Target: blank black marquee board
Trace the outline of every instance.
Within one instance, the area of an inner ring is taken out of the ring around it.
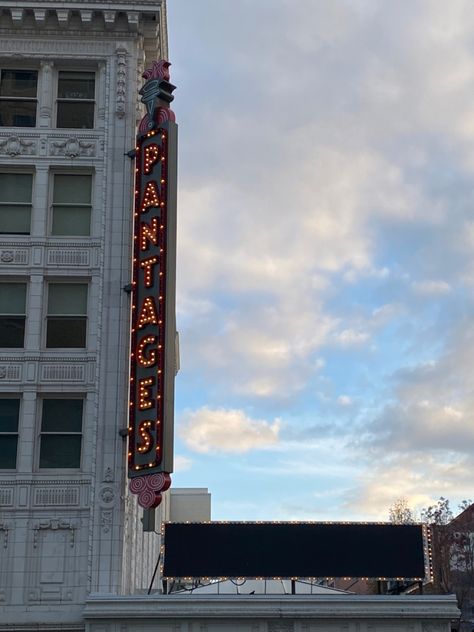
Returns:
[[[207,578],[230,577],[255,578],[290,577],[355,577],[420,579],[425,577],[423,529],[421,525],[404,525],[357,523],[217,523],[165,523],[164,528],[164,557],[163,578]]]

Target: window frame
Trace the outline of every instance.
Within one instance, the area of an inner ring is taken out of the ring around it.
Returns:
[[[13,176],[18,175],[27,175],[31,176],[31,193],[30,202],[4,202],[0,201],[0,208],[3,207],[15,206],[22,207],[29,206],[29,232],[4,232],[0,231],[1,236],[31,236],[31,227],[33,207],[35,180],[35,170],[26,168],[19,170],[8,169],[7,167],[3,168],[3,165],[0,170],[0,175],[9,175]]]
[[[95,172],[89,169],[85,170],[76,169],[78,170],[55,169],[50,172],[49,185],[49,209],[48,232],[49,236],[56,238],[76,238],[80,239],[92,237],[92,223],[94,206],[93,202],[94,200]],[[89,204],[76,203],[72,204],[54,203],[55,180],[56,176],[88,176],[90,179],[90,200]],[[55,207],[69,207],[72,209],[79,207],[89,207],[89,230],[88,234],[65,234],[53,233],[54,215],[54,211]]]
[[[22,409],[22,400],[21,393],[2,393],[0,396],[0,400],[14,400],[18,401],[17,426],[16,432],[8,431],[4,431],[0,430],[0,439],[5,436],[16,436],[16,441],[15,464],[13,468],[4,468],[0,466],[0,472],[10,472],[18,470],[18,452],[20,433],[20,424]]]
[[[0,102],[6,101],[25,102],[35,102],[34,121],[34,125],[2,125],[0,122],[0,128],[15,128],[33,129],[37,127],[38,119],[38,104],[39,100],[38,96],[39,78],[39,69],[32,67],[26,67],[10,66],[0,66],[0,85],[2,80],[2,74],[4,71],[17,72],[36,72],[36,97],[7,96],[5,95],[0,95]]]
[[[86,351],[88,347],[89,321],[88,313],[89,309],[90,293],[91,286],[90,279],[68,277],[59,279],[47,279],[45,285],[45,305],[44,344],[44,349],[64,349],[74,351]],[[84,314],[49,314],[49,299],[50,287],[53,285],[81,285],[86,286],[87,290],[86,297],[86,306]],[[48,329],[50,316],[58,319],[63,318],[65,322],[69,318],[84,318],[84,346],[71,346],[67,347],[53,346],[48,346]]]
[[[0,286],[7,285],[24,285],[25,289],[25,305],[24,314],[8,313],[0,312],[0,318],[15,317],[23,319],[23,341],[22,345],[16,346],[4,346],[0,345],[0,349],[25,349],[26,326],[26,322],[28,310],[28,294],[29,296],[28,287],[28,282],[25,278],[19,279],[14,277],[10,278],[3,277],[0,281]]]
[[[56,69],[55,94],[55,104],[54,123],[56,129],[90,130],[95,129],[97,121],[97,88],[98,76],[97,67],[84,68],[80,69],[73,67],[69,68],[63,66]],[[59,97],[59,88],[60,76],[62,72],[77,73],[90,73],[94,75],[94,98],[92,99],[71,98]],[[93,104],[93,118],[91,127],[73,127],[59,126],[59,103],[78,103]]]
[[[69,472],[73,471],[78,472],[83,469],[84,448],[84,431],[86,403],[86,396],[83,392],[77,393],[69,392],[71,393],[42,393],[38,400],[38,410],[37,419],[39,419],[37,433],[37,442],[36,470],[43,472]],[[47,400],[73,400],[82,402],[81,419],[81,430],[72,432],[56,431],[43,431],[44,403]],[[43,442],[42,440],[43,436],[50,436],[63,437],[66,441],[69,436],[80,436],[79,453],[79,465],[72,467],[41,467],[41,458]]]

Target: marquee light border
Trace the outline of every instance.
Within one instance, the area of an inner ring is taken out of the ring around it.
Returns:
[[[169,82],[168,61],[159,61],[142,75],[147,80],[140,92],[147,111],[139,126],[135,150],[135,175],[131,310],[130,386],[128,436],[128,475],[131,479],[129,486],[131,492],[138,495],[138,504],[148,509],[158,506],[161,501],[161,493],[169,487],[173,463],[173,438],[174,380],[176,365],[175,344],[176,192],[176,165],[177,131],[174,114],[169,106],[174,88]]]
[[[163,581],[174,581],[189,582],[197,580],[206,581],[216,580],[220,581],[233,580],[306,580],[314,581],[323,579],[327,581],[331,581],[336,579],[349,580],[403,581],[431,583],[434,579],[432,533],[430,526],[424,523],[415,523],[411,526],[421,527],[422,535],[425,575],[421,577],[400,577],[376,576],[372,577],[352,576],[257,576],[204,576],[200,577],[190,576],[168,576],[164,574],[164,567],[166,551],[165,534],[166,525],[178,524],[221,525],[241,524],[264,525],[383,525],[397,526],[392,523],[385,521],[272,521],[265,520],[249,521],[224,521],[162,521],[160,533],[161,537],[160,556],[160,573]]]

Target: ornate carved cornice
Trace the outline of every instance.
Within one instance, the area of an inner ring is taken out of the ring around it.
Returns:
[[[30,0],[25,3],[15,0],[9,0],[0,9],[0,33],[6,37],[10,35],[18,40],[17,47],[10,48],[11,41],[1,47],[6,54],[16,52],[18,47],[26,53],[28,48],[27,41],[39,37],[59,46],[63,55],[68,52],[75,54],[81,53],[77,48],[85,50],[85,56],[91,56],[90,45],[96,54],[110,54],[107,40],[120,39],[124,40],[142,38],[141,45],[148,61],[157,58],[168,58],[167,44],[166,11],[165,0],[142,0],[136,3],[129,0],[87,0],[83,1],[63,0],[60,7],[52,1]],[[33,54],[40,52],[36,44],[29,48]],[[99,31],[102,42],[96,42]],[[76,43],[73,38],[82,38]]]
[[[143,0],[138,3],[120,0],[109,2],[102,0],[96,1],[92,0],[79,2],[71,0],[62,0],[60,8],[57,3],[38,0],[20,3],[13,0],[0,9],[0,13],[8,19],[9,17],[13,27],[31,26],[35,24],[38,28],[55,26],[61,29],[70,27],[87,29],[94,22],[100,20],[107,30],[118,28],[122,30],[128,30],[132,32],[143,32],[146,22],[153,21],[157,26],[161,22],[159,14],[164,0]]]

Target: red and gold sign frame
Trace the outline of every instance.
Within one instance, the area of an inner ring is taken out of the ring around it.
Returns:
[[[176,368],[175,339],[176,335],[175,308],[177,151],[177,128],[174,115],[169,107],[174,87],[169,82],[168,62],[160,61],[144,73],[145,83],[140,92],[147,111],[139,126],[135,151],[135,183],[133,265],[131,329],[130,407],[128,434],[128,474],[131,479],[129,487],[132,493],[138,494],[138,503],[145,508],[155,508],[161,501],[161,493],[169,487],[173,463],[174,383]]]

